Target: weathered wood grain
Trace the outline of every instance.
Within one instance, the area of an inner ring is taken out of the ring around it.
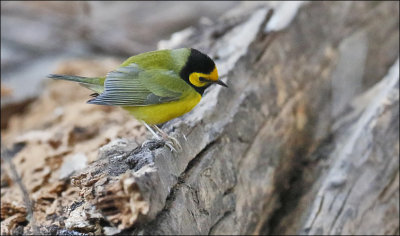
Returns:
[[[64,217],[65,226],[55,230],[71,230],[85,233],[166,234],[399,234],[399,170],[399,107],[398,41],[399,5],[392,2],[310,2],[302,5],[279,5],[263,4],[255,8],[236,9],[213,25],[202,25],[194,30],[177,33],[170,43],[174,47],[189,46],[198,48],[216,58],[218,68],[229,88],[213,87],[207,91],[199,105],[190,113],[165,124],[163,128],[179,140],[183,148],[182,153],[173,153],[159,142],[150,142],[143,146],[126,139],[115,140],[99,150],[99,159],[71,176],[71,186],[79,190],[79,199],[68,205],[68,212],[58,213]],[[167,47],[169,42],[164,40],[162,46]],[[280,25],[276,21],[287,21]]]

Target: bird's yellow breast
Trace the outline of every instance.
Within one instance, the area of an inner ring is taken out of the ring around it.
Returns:
[[[128,106],[122,107],[125,109],[137,119],[145,122],[148,124],[160,124],[168,121],[172,119],[180,116],[188,112],[194,108],[198,104],[201,99],[201,95],[193,90],[182,96],[179,100],[171,102],[161,104],[145,106],[134,106],[130,107]]]

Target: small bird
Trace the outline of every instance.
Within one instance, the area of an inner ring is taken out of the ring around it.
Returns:
[[[90,104],[120,106],[125,109],[137,119],[143,122],[144,124],[155,137],[160,140],[164,139],[165,142],[171,149],[176,151],[175,147],[181,149],[179,142],[174,138],[170,137],[156,125],[163,123],[180,116],[190,111],[199,103],[206,88],[213,84],[217,84],[225,87],[229,87],[225,83],[218,79],[218,72],[214,61],[208,56],[193,48],[180,48],[182,49],[152,51],[133,56],[124,61],[120,67],[115,70],[110,72],[104,77],[98,77],[92,78],[76,76],[52,74],[48,75],[49,78],[73,81],[78,82],[83,86],[95,92],[91,96],[95,97],[86,102]],[[162,136],[162,138],[154,131],[157,130]]]

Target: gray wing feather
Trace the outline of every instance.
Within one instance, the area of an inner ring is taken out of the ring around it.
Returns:
[[[160,90],[163,94],[168,94],[168,96],[163,96],[155,95],[152,90],[154,89],[143,84],[139,78],[140,74],[144,72],[137,64],[133,63],[125,67],[121,67],[107,74],[106,79],[104,84],[105,88],[104,92],[95,98],[88,101],[89,104],[107,105],[130,106],[144,106],[154,104],[158,104],[173,101],[179,99],[181,93],[169,90],[160,86],[157,89],[156,93],[160,95]]]

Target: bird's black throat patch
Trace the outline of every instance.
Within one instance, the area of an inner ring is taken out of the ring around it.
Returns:
[[[195,49],[191,48],[190,56],[189,57],[186,63],[180,72],[180,77],[183,79],[191,86],[200,94],[203,95],[204,91],[210,84],[202,87],[198,87],[190,83],[189,78],[190,74],[194,72],[200,73],[209,74],[214,70],[215,66],[215,64],[212,59],[208,56]]]

